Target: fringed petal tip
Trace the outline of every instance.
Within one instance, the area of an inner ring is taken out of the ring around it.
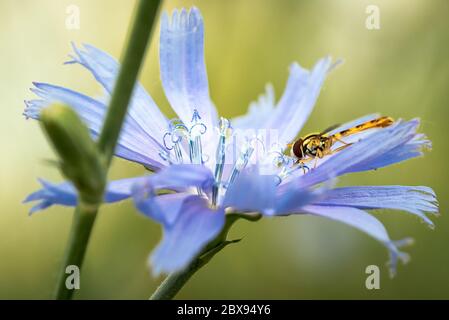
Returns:
[[[29,211],[30,216],[36,212],[43,210],[55,204],[58,204],[68,206],[75,206],[77,201],[76,194],[75,190],[68,184],[55,185],[43,179],[38,178],[38,180],[42,187],[42,188],[32,193],[25,198],[21,203],[27,203],[31,202],[38,201]]]
[[[115,62],[115,60],[112,56],[90,44],[83,43],[78,47],[72,40],[71,45],[73,52],[68,54],[69,60],[65,61],[63,65],[79,64],[83,66],[92,71],[94,75],[107,65],[108,63]],[[110,64],[107,71],[114,73],[116,72],[115,65]]]
[[[269,83],[265,85],[265,92],[259,95],[257,100],[250,103],[247,113],[232,119],[231,123],[233,128],[238,129],[262,129],[274,110],[276,101],[275,100],[275,93],[273,85]]]
[[[46,197],[46,191],[45,189],[41,189],[39,190],[34,192],[28,195],[22,202],[22,204],[24,204],[35,201],[39,201],[39,202],[32,207],[28,212],[29,216],[33,215],[34,213],[45,209],[49,207],[53,204],[51,201],[45,199]]]
[[[64,62],[64,65],[78,64],[90,71],[97,81],[101,84],[108,95],[111,93],[116,74],[119,66],[116,60],[111,55],[91,45],[83,43],[78,47],[73,41],[71,44],[73,52],[68,55],[70,60]]]
[[[66,101],[56,94],[54,92],[59,89],[64,89],[47,83],[37,82],[32,82],[33,88],[32,86],[29,90],[39,98],[30,100],[24,100],[25,108],[23,114],[26,119],[30,119],[39,120],[40,114],[43,109],[48,106],[53,102],[60,101],[65,103]],[[70,90],[66,90],[69,92],[74,92]]]
[[[257,101],[255,101],[251,102],[249,108],[250,112],[260,112],[260,108],[261,109],[268,111],[272,111],[274,109],[275,105],[275,92],[274,87],[271,83],[267,83],[265,86],[265,92],[259,95]]]
[[[32,193],[24,199],[23,203],[26,203],[34,201],[41,201],[30,210],[30,214],[47,208],[53,205],[58,205],[74,207],[78,202],[78,193],[75,187],[70,182],[66,182],[55,184],[42,179],[38,179],[39,183],[41,184],[42,188]],[[131,189],[132,185],[145,179],[147,177],[138,177],[132,178],[111,181],[108,184],[104,196],[104,203],[110,203],[118,202],[129,198],[131,195]]]
[[[200,12],[198,8],[193,7],[188,10],[184,8],[180,10],[176,9],[173,10],[170,18],[168,13],[166,12],[163,13],[161,20],[163,30],[171,32],[196,32],[198,29],[203,28],[203,19]]]
[[[77,45],[72,40],[71,45],[73,51],[73,55],[72,53],[68,54],[68,57],[71,59],[69,60],[68,60],[63,63],[64,65],[77,64],[83,64],[82,57],[83,57],[83,53]],[[85,47],[85,43],[81,46]]]
[[[333,64],[332,62],[333,58],[329,55],[326,56],[317,61],[313,68],[313,72],[328,73],[337,67],[342,61],[341,59],[336,60]],[[289,70],[291,74],[297,74],[301,76],[301,77],[310,73],[310,71],[304,68],[297,62],[292,62],[290,66]]]
[[[26,119],[26,120],[31,119],[39,120],[40,112],[44,106],[44,101],[42,100],[25,100],[24,102],[25,106],[24,110],[22,114]]]
[[[421,119],[419,118],[415,118],[408,122],[415,124],[415,128],[414,126],[415,131],[413,137],[410,141],[409,144],[413,145],[414,144],[415,144],[419,147],[421,151],[426,150],[430,151],[432,148],[432,143],[424,133],[419,133],[417,132],[420,127],[421,123]]]
[[[410,246],[414,244],[414,238],[406,238],[401,240],[396,241],[392,241],[386,244],[389,251],[390,259],[387,263],[388,269],[389,267],[389,272],[390,278],[394,278],[397,273],[397,267],[399,259],[405,266],[410,260],[410,254],[398,250],[402,247],[406,246]]]
[[[300,83],[303,82],[305,86],[310,80],[309,75],[312,73],[319,75],[325,75],[330,72],[333,68],[332,59],[329,55],[325,57],[320,59],[316,63],[311,71],[303,67],[296,61],[290,64],[289,69],[291,79],[295,79],[296,83]]]
[[[350,187],[336,188],[329,191],[323,198],[319,200],[317,204],[339,206],[346,207],[351,206],[356,208],[369,210],[384,209],[388,209],[405,211],[417,216],[433,230],[434,224],[427,215],[438,215],[438,204],[435,193],[431,188],[423,186],[356,186]]]
[[[46,89],[48,85],[44,83],[36,82],[32,82],[33,87],[29,88],[31,92],[41,98],[41,99],[24,100],[25,108],[22,114],[27,120],[31,118],[31,119],[38,120],[41,112],[43,108],[49,105],[49,101],[45,98],[47,97],[45,89]]]
[[[308,79],[307,77],[310,73],[310,71],[302,67],[299,63],[295,61],[296,62],[291,63],[289,67],[289,72],[291,77],[298,77],[299,80],[305,83],[307,83]],[[319,64],[321,60],[317,63],[317,65]]]
[[[419,151],[428,150],[430,151],[432,148],[432,143],[424,133],[419,133],[417,132],[421,125],[421,119],[419,118],[414,118],[411,120],[407,122],[411,124],[412,124],[414,128],[414,134],[412,138],[408,143],[408,144],[412,145],[416,145]],[[398,123],[406,122],[403,119],[398,119]]]
[[[413,195],[414,193],[416,197],[415,203],[416,201],[416,210],[421,212],[423,221],[432,229],[436,228],[434,224],[425,214],[430,214],[436,217],[440,216],[439,209],[439,205],[436,194],[433,189],[429,187],[422,186],[420,187],[413,187],[415,188],[409,192]]]
[[[430,214],[433,216],[437,217],[440,215],[439,210],[439,206],[437,198],[435,192],[431,188],[423,186],[416,187],[410,187],[404,199],[409,206],[404,209],[420,217],[421,221],[426,224],[429,228],[433,230],[435,228],[435,224],[433,222],[428,216]]]

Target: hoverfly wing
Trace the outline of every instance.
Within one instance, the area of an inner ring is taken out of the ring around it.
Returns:
[[[341,126],[341,124],[335,124],[331,126],[322,131],[321,131],[320,135],[324,135],[328,133]]]

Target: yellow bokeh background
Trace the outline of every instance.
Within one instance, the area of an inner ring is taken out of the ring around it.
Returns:
[[[408,249],[413,259],[406,267],[400,266],[398,276],[390,281],[386,267],[387,253],[382,245],[360,232],[345,225],[315,217],[301,216],[263,220],[257,223],[240,222],[231,232],[231,237],[244,239],[237,245],[228,247],[194,277],[180,293],[178,298],[272,298],[276,299],[321,298],[360,298],[364,299],[397,298],[449,298],[449,221],[445,213],[449,197],[447,161],[448,156],[449,50],[449,2],[444,0],[301,1],[297,0],[200,0],[196,1],[165,1],[163,9],[195,5],[202,11],[206,30],[206,59],[212,98],[223,116],[232,117],[244,113],[249,103],[262,93],[267,82],[274,84],[277,98],[282,93],[288,74],[288,65],[295,60],[308,69],[325,54],[344,59],[345,63],[328,77],[314,111],[303,132],[314,131],[367,114],[375,112],[408,119],[420,116],[423,130],[433,142],[433,150],[421,158],[380,170],[347,176],[339,180],[340,185],[380,185],[385,184],[426,185],[435,189],[440,201],[442,217],[434,219],[437,229],[431,230],[411,215],[385,210],[374,213],[385,223],[392,239],[414,236],[416,244]],[[37,177],[61,182],[61,175],[44,161],[55,158],[37,123],[22,116],[23,100],[34,97],[28,89],[34,80],[66,86],[95,96],[100,93],[99,87],[85,70],[78,66],[62,66],[71,50],[70,42],[92,44],[120,58],[135,2],[119,0],[21,0],[1,0],[0,5],[0,146],[0,298],[46,299],[51,297],[66,243],[72,215],[71,208],[55,207],[30,217],[28,213],[30,206],[21,204],[26,195],[38,188]],[[75,296],[80,299],[146,299],[162,279],[153,279],[146,265],[147,257],[161,237],[160,226],[136,212],[130,200],[119,204],[101,207],[82,272],[81,289]],[[157,28],[141,74],[141,81],[164,112],[172,116],[159,79]],[[115,159],[110,178],[136,176],[145,172],[140,166]],[[372,264],[381,266],[381,290],[365,289],[365,267]],[[380,30],[368,30],[365,26],[367,5],[377,5],[380,10]],[[68,30],[65,25],[69,5],[80,7],[80,30]]]

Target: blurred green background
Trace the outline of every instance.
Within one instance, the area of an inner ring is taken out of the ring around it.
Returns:
[[[400,212],[380,211],[376,214],[385,224],[392,238],[414,237],[417,244],[407,249],[413,259],[406,267],[400,266],[398,276],[390,281],[386,267],[387,253],[383,246],[366,235],[350,227],[320,218],[301,216],[265,220],[254,224],[241,222],[232,231],[231,237],[245,237],[240,244],[227,248],[193,278],[177,297],[182,298],[327,298],[360,298],[364,299],[395,298],[449,298],[449,221],[445,213],[449,197],[447,161],[448,156],[449,50],[449,2],[444,0],[299,1],[261,0],[166,1],[163,8],[197,5],[204,15],[206,30],[206,58],[212,97],[223,116],[231,117],[244,113],[249,103],[262,93],[266,82],[272,82],[279,98],[287,79],[289,63],[296,61],[309,69],[318,58],[328,54],[345,59],[345,64],[330,75],[304,132],[314,131],[373,112],[404,118],[421,117],[423,130],[433,141],[433,151],[422,158],[381,170],[342,177],[339,185],[374,184],[428,185],[435,189],[440,200],[442,217],[435,219],[436,229],[432,231],[412,216]],[[62,179],[58,172],[45,164],[45,160],[55,158],[37,124],[22,117],[23,101],[34,96],[28,91],[32,81],[51,82],[94,95],[99,94],[99,88],[83,68],[62,65],[71,49],[70,42],[89,43],[120,57],[135,1],[112,0],[21,0],[1,0],[0,5],[0,95],[1,99],[0,218],[0,298],[50,298],[67,239],[72,213],[72,209],[55,207],[29,218],[29,205],[20,204],[25,196],[38,188],[37,176],[58,182]],[[104,207],[99,214],[82,273],[81,288],[76,297],[86,299],[146,299],[162,279],[152,279],[146,267],[147,256],[160,239],[161,231],[156,224],[137,213],[131,201]],[[159,83],[158,42],[153,40],[141,77],[142,82],[162,109],[173,116]],[[381,290],[365,289],[365,266],[375,264],[381,266]],[[111,173],[112,178],[135,176],[145,171],[139,166],[116,160]],[[381,30],[368,30],[365,26],[366,8],[370,3],[380,7]],[[66,7],[73,4],[80,8],[81,30],[66,30]]]

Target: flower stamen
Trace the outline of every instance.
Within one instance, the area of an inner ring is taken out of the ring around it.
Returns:
[[[165,148],[169,151],[174,151],[175,160],[177,164],[183,164],[183,157],[182,153],[181,142],[183,137],[188,135],[189,130],[187,128],[179,119],[172,119],[169,125],[170,131],[166,133],[163,137],[163,143]],[[169,140],[170,144],[167,142],[167,138],[171,138]]]
[[[277,175],[278,179],[278,185],[290,176],[294,174],[298,169],[302,169],[303,175],[311,169],[303,163],[297,163],[296,159],[283,153],[282,148],[271,151],[268,153],[272,155],[272,162],[275,167],[281,169]]]
[[[189,131],[189,150],[190,160],[192,164],[204,164],[202,150],[201,136],[206,133],[207,129],[206,125],[204,123],[200,122],[201,118],[196,108],[194,111],[191,121],[193,124]]]
[[[234,182],[240,173],[247,165],[255,149],[253,145],[252,145],[248,142],[246,142],[240,154],[240,155],[235,162],[226,186],[227,189]]]
[[[196,108],[194,111],[191,121],[193,125],[189,128],[189,152],[190,160],[192,164],[204,164],[203,158],[202,147],[201,136],[206,133],[207,129],[206,125],[204,123],[200,122],[201,118]],[[201,195],[202,193],[201,189],[197,188],[198,195]]]
[[[226,141],[226,137],[228,130],[231,126],[229,120],[222,117],[219,124],[219,142],[217,147],[216,156],[216,161],[214,177],[215,181],[212,191],[212,205],[216,206],[218,197],[220,193],[220,189],[222,182],[222,178],[226,155],[225,148]]]

